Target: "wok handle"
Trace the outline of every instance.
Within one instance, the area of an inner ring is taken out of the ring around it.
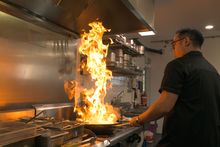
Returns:
[[[130,125],[130,123],[128,122],[126,123],[119,124],[113,125],[116,127],[120,127]]]
[[[96,140],[96,137],[91,137],[87,139],[86,139],[79,143],[81,144],[78,145],[82,145],[88,143],[89,143],[93,144]]]
[[[93,144],[96,140],[97,137],[95,133],[88,129],[84,129],[84,133],[89,134],[87,135],[92,136],[82,141],[80,145],[82,145],[88,143]]]
[[[70,142],[65,145],[62,145],[62,147],[77,146],[83,145],[88,143],[93,144],[95,143],[97,137],[96,136],[93,132],[87,129],[86,130],[85,128],[84,133],[87,133],[89,135],[93,135],[91,137],[87,138],[84,140],[80,142]]]

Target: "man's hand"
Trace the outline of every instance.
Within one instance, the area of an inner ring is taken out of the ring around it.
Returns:
[[[136,116],[134,117],[130,120],[130,124],[133,126],[140,126],[140,123],[139,116]]]

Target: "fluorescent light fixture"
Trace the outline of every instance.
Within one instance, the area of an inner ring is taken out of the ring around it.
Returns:
[[[145,32],[137,32],[142,36],[149,36],[154,35],[156,34],[152,31],[147,31]]]
[[[205,29],[209,30],[214,28],[214,26],[212,25],[207,25],[206,27],[205,25]]]

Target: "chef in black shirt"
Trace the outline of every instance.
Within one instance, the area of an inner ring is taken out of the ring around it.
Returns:
[[[200,51],[204,40],[203,36],[198,30],[188,28],[182,29],[176,32],[172,42],[171,42],[175,59],[167,64],[161,86],[159,90],[161,96],[156,100],[155,100],[145,112],[131,119],[130,123],[134,126],[160,118],[164,116],[163,132],[162,137],[157,146],[158,147],[220,147],[220,77],[217,71],[204,57]]]

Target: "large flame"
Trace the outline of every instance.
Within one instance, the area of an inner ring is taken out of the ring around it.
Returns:
[[[86,57],[86,61],[83,65],[82,67],[86,69],[91,76],[92,79],[94,83],[94,88],[88,89],[84,89],[82,93],[82,101],[80,105],[75,105],[75,109],[77,113],[82,121],[94,124],[109,124],[114,123],[118,120],[119,114],[116,109],[113,108],[110,104],[106,104],[104,103],[104,99],[106,95],[107,81],[111,80],[112,74],[112,72],[106,68],[106,58],[108,50],[108,45],[103,44],[102,39],[104,32],[110,31],[103,27],[103,26],[101,22],[96,21],[91,23],[88,25],[92,28],[88,33],[84,32],[81,36],[81,43],[78,51]]]

